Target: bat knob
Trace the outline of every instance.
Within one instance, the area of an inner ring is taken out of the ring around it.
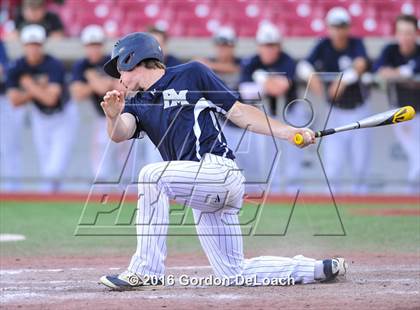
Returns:
[[[302,145],[304,143],[304,139],[302,135],[298,133],[299,134],[295,134],[294,139],[295,144],[298,145]]]

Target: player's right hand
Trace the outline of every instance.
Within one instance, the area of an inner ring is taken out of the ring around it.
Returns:
[[[103,109],[106,116],[112,119],[115,118],[120,115],[124,107],[124,94],[121,92],[117,90],[111,90],[113,91],[108,91],[103,98],[103,101],[101,102],[101,106]]]
[[[291,127],[289,131],[289,134],[287,140],[293,145],[300,148],[303,148],[310,145],[315,143],[315,134],[311,129],[307,128],[297,128]],[[303,140],[301,144],[296,144],[295,140],[294,139],[296,134],[300,134],[302,136]]]

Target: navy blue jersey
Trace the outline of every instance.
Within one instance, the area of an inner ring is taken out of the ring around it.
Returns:
[[[182,62],[176,57],[170,54],[166,54],[164,59],[164,63],[166,67],[171,67],[176,66],[182,64]]]
[[[109,55],[103,57],[100,61],[96,63],[91,63],[86,57],[78,61],[73,65],[72,74],[72,82],[78,81],[80,82],[87,83],[85,75],[86,70],[90,69],[94,69],[101,75],[106,75],[103,69],[103,65],[110,59]],[[95,109],[100,116],[105,116],[102,108],[100,104],[104,95],[105,94],[101,94],[93,93],[91,97],[91,101],[93,102]]]
[[[295,71],[296,65],[295,61],[285,52],[281,52],[278,57],[277,61],[270,65],[263,64],[259,56],[256,55],[248,59],[245,59],[242,63],[242,68],[240,82],[252,82],[253,80],[252,76],[255,71],[259,70],[263,70],[269,72],[276,73],[280,73],[288,78],[288,79],[293,80],[295,75]]]
[[[0,95],[5,93],[5,85],[6,75],[8,63],[8,59],[7,54],[5,49],[4,44],[2,40],[0,40],[0,67],[1,65],[0,72]]]
[[[19,88],[20,86],[19,82],[21,77],[26,74],[30,75],[34,80],[42,82],[55,83],[59,84],[64,91],[64,82],[65,70],[61,61],[49,55],[45,55],[42,63],[34,66],[28,64],[24,57],[18,59],[16,62],[11,65],[8,71],[8,77],[6,83],[7,88]],[[65,101],[62,96],[60,96],[56,105],[49,107],[46,106],[34,99],[33,101],[36,107],[46,114],[51,114],[62,110]]]
[[[360,57],[368,59],[365,47],[361,39],[350,37],[348,41],[348,46],[342,50],[336,50],[333,46],[331,41],[329,38],[325,38],[319,41],[312,51],[307,59],[314,67],[317,72],[341,72],[352,67],[353,60]],[[335,98],[335,105],[342,108],[348,109],[353,108],[362,104],[366,95],[363,87],[361,83],[357,82],[347,86],[340,98]],[[328,98],[331,103],[334,98]]]
[[[230,89],[235,90],[237,90],[239,85],[238,86],[239,82],[240,74],[239,69],[242,62],[242,59],[238,57],[234,57],[232,63],[238,67],[238,72],[234,73],[225,73],[219,72],[215,69],[214,71]],[[210,57],[208,58],[207,58],[209,62],[214,63],[218,62],[218,60],[214,57]]]
[[[48,36],[51,32],[58,31],[64,31],[64,27],[60,17],[59,15],[53,12],[49,12],[47,11],[43,18],[38,22],[35,23],[43,26]],[[26,21],[24,17],[23,16],[22,12],[19,12],[15,20],[15,26],[17,30],[21,31],[25,26],[30,24],[34,24],[34,22],[30,21]]]
[[[262,70],[268,72],[274,73],[278,73],[288,78],[291,84],[291,86],[286,94],[286,102],[288,103],[296,99],[296,88],[295,83],[293,83],[295,76],[296,63],[294,59],[290,57],[287,53],[281,52],[278,57],[277,61],[270,65],[263,64],[259,56],[257,55],[243,61],[241,67],[241,72],[240,83],[245,82],[253,82],[253,73],[258,70]],[[276,105],[276,98],[272,97],[267,97],[270,101],[270,105],[271,113],[275,115]]]
[[[408,65],[414,74],[420,74],[420,45],[416,43],[416,48],[412,54],[408,56],[403,56],[400,52],[398,44],[393,43],[386,46],[382,51],[380,56],[373,66],[375,71],[382,67],[390,67],[395,68],[404,65]],[[420,86],[418,82],[408,80],[396,83],[396,96],[389,96],[392,100],[391,104],[400,106],[411,105],[419,112],[420,106]]]
[[[137,128],[133,138],[139,137],[141,132],[145,132],[156,146],[165,161],[174,160],[182,160],[199,161],[205,153],[209,153],[229,158],[234,159],[232,151],[228,148],[227,143],[216,117],[215,112],[226,114],[239,97],[228,89],[220,79],[206,66],[197,62],[189,63],[166,69],[165,74],[154,84],[150,87],[148,92],[139,92],[134,96],[126,101],[123,113],[130,113],[135,116]]]

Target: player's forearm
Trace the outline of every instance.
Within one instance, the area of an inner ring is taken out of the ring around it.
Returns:
[[[404,79],[410,77],[412,74],[412,72],[406,72],[406,70],[404,69],[408,68],[404,65],[396,68],[390,67],[383,67],[379,69],[377,73],[379,77],[385,80],[395,80]]]
[[[364,73],[367,69],[368,64],[365,58],[361,57],[357,57],[353,62],[353,67],[356,71],[359,76]]]
[[[250,105],[243,104],[237,101],[227,115],[228,119],[241,128],[245,128],[253,132],[266,135],[273,135],[278,138],[283,139],[288,139],[291,131],[293,127],[283,124],[276,120],[269,117],[264,113],[260,110]]]
[[[48,107],[52,107],[57,105],[59,100],[59,96],[61,95],[61,89],[56,89],[55,87],[53,88],[49,86],[46,88],[35,84],[33,85],[27,89],[28,93],[35,99],[43,105]]]
[[[70,90],[72,98],[77,101],[82,101],[87,99],[92,93],[91,88],[87,85],[85,83],[75,82],[70,86]]]
[[[8,96],[13,106],[20,106],[25,104],[31,100],[31,96],[26,92],[24,91],[12,90],[8,92]]]
[[[107,117],[106,116],[107,122],[107,131],[109,136],[111,140],[118,143],[127,140],[131,137],[132,133],[130,132],[129,128],[121,117],[121,115],[117,115],[119,116],[113,118]]]

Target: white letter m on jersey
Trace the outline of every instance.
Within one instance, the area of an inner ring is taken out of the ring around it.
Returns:
[[[186,99],[186,97],[188,90],[180,90],[178,94],[174,89],[163,90],[164,105],[164,109],[165,109],[179,105],[185,105],[189,103]]]

